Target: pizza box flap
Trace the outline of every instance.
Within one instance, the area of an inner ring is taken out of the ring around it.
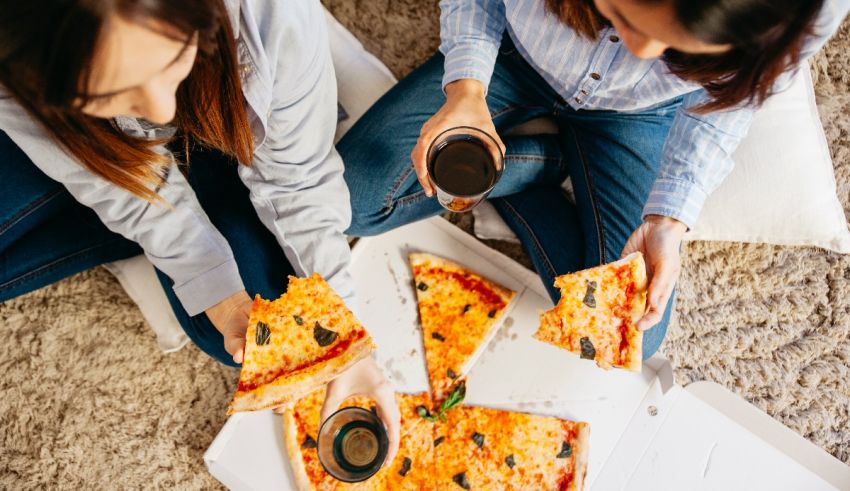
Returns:
[[[640,489],[648,482],[659,483],[673,469],[650,473],[653,453],[667,448],[670,466],[684,464],[675,459],[678,451],[690,463],[700,451],[708,452],[702,440],[676,437],[704,426],[724,435],[724,447],[739,439],[750,445],[755,437],[714,406],[752,408],[744,400],[732,403],[715,398],[702,399],[672,382],[670,363],[659,356],[644,364],[642,374],[613,369],[605,372],[590,361],[531,338],[539,323],[539,313],[553,306],[538,276],[440,218],[432,218],[374,237],[360,240],[354,248],[351,271],[357,287],[359,303],[355,311],[378,345],[376,357],[400,392],[420,392],[428,389],[413,281],[406,257],[411,252],[427,252],[447,258],[519,293],[494,330],[494,337],[468,375],[467,404],[546,414],[591,423],[590,457],[586,488],[596,490],[621,489],[632,479],[643,479]],[[283,439],[280,417],[268,411],[232,415],[204,457],[210,472],[228,487],[241,490],[294,489]],[[818,485],[825,479],[820,472],[834,472],[834,463],[822,465],[805,475]],[[727,460],[712,458],[709,470],[725,470]],[[759,445],[748,447],[750,452],[768,456],[769,450]],[[792,432],[777,422],[769,433]],[[688,415],[692,406],[701,407],[700,417]],[[769,456],[794,460],[778,451]],[[648,406],[655,406],[656,417],[648,416]],[[666,428],[667,414],[677,415]]]

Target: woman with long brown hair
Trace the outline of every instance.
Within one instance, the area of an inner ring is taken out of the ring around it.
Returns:
[[[288,274],[321,273],[352,308],[356,297],[348,271],[350,250],[343,233],[350,223],[350,204],[341,161],[332,144],[337,117],[336,86],[322,7],[318,1],[162,0],[77,0],[20,2],[4,0],[0,4],[0,192],[0,302],[96,265],[144,252],[156,267],[175,313],[190,338],[209,355],[231,366],[241,362],[251,301],[248,292],[275,299],[284,291]],[[391,386],[372,358],[366,358],[329,384],[325,415],[350,394],[367,394],[375,399],[391,440],[390,460],[398,444],[398,411]]]
[[[804,59],[817,51],[836,30],[850,8],[848,0],[441,0],[441,50],[388,93],[348,132],[338,146],[346,165],[345,176],[352,193],[353,235],[369,235],[441,212],[428,175],[425,151],[441,132],[454,127],[469,126],[491,134],[505,151],[504,173],[490,196],[496,209],[520,239],[555,302],[561,294],[553,287],[554,276],[608,262],[637,250],[644,254],[650,279],[647,310],[637,327],[645,331],[643,356],[650,357],[664,339],[680,265],[679,250],[684,233],[696,220],[706,198],[732,169],[731,154],[746,133],[755,109],[775,92],[782,90]],[[511,129],[538,117],[555,119],[558,135],[510,134]],[[571,178],[574,198],[561,189],[566,176]]]

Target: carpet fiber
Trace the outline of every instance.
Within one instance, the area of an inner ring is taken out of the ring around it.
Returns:
[[[207,472],[201,456],[225,420],[225,412],[238,372],[215,364],[192,345],[172,355],[162,355],[138,311],[107,271],[98,268],[0,305],[0,324],[7,341],[0,346],[0,385],[4,397],[0,403],[0,489],[69,488],[218,488],[218,484]],[[810,249],[721,243],[697,243],[686,245],[676,315],[662,350],[673,362],[679,384],[711,379],[731,389],[845,462],[850,462],[850,257]],[[414,0],[325,0],[330,10],[400,77],[426,59],[438,45],[437,3]],[[846,209],[850,203],[850,29],[846,23],[840,35],[817,57],[813,70],[823,119],[835,161],[840,197]],[[458,223],[468,229],[468,216]],[[511,253],[510,246],[492,244]]]

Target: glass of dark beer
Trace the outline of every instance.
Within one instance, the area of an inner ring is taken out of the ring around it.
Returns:
[[[504,164],[504,156],[496,140],[490,135],[476,128],[463,126],[443,131],[430,145],[427,155],[427,168],[430,180],[435,189],[439,203],[449,211],[464,212],[472,209],[485,199],[495,186],[501,175]]]
[[[374,412],[357,407],[348,407],[339,410],[330,416],[322,425],[318,434],[317,449],[320,462],[325,470],[332,476],[341,481],[350,483],[364,481],[380,470],[386,458],[388,450],[388,438],[383,423]]]

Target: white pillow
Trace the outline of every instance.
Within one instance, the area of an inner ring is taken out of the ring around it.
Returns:
[[[806,67],[800,70],[787,90],[770,98],[757,113],[749,132],[734,155],[736,166],[719,188],[709,197],[695,226],[686,236],[686,240],[714,240],[748,242],[798,246],[815,246],[843,253],[850,253],[850,234],[842,207],[836,196],[836,184],[828,146],[818,114],[810,72]],[[481,238],[517,241],[516,237],[501,219],[492,206],[487,203],[475,209],[475,233]]]
[[[842,207],[836,195],[836,184],[829,149],[818,114],[810,71],[807,65],[795,77],[789,89],[770,98],[757,113],[749,132],[733,156],[737,165],[720,187],[708,198],[697,224],[686,238],[693,240],[716,240],[767,243],[783,245],[811,245],[843,253],[850,253],[850,233]]]

